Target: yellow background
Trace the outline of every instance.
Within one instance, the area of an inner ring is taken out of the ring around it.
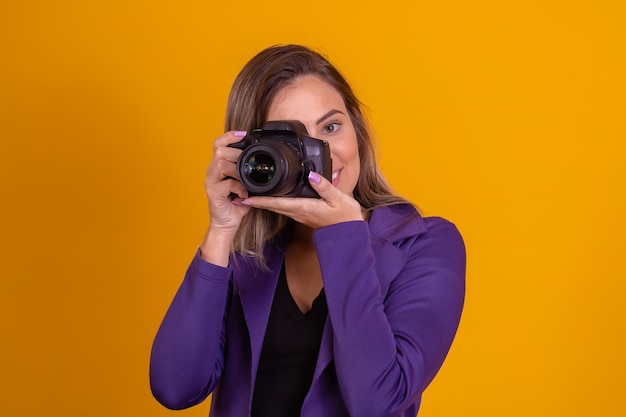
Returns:
[[[275,43],[302,43],[323,51],[346,75],[367,107],[379,139],[382,168],[397,191],[417,203],[426,214],[444,216],[456,223],[465,237],[468,251],[467,302],[458,336],[442,371],[426,393],[420,417],[479,416],[626,416],[625,256],[626,166],[626,8],[623,1],[365,1],[269,2],[255,1],[7,1],[0,2],[0,278],[0,416],[207,416],[208,402],[186,411],[170,412],[151,399],[147,376],[151,340],[208,222],[202,181],[214,138],[221,133],[227,93],[238,70],[257,51]]]

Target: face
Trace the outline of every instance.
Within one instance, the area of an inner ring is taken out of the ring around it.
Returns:
[[[343,192],[352,196],[360,174],[360,164],[358,146],[355,130],[341,96],[337,91],[326,82],[315,76],[306,76],[299,79],[294,83],[279,90],[270,105],[267,117],[267,121],[278,120],[300,120],[306,128],[309,136],[329,142],[332,161],[332,184]]]

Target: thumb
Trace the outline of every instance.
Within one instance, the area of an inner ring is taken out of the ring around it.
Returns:
[[[337,193],[341,192],[332,185],[328,180],[315,171],[311,171],[308,175],[309,182],[311,186],[319,195],[323,200],[330,202],[337,198]]]

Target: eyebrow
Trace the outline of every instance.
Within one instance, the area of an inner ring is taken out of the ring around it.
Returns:
[[[325,120],[334,115],[338,113],[345,115],[345,113],[340,110],[336,109],[332,109],[320,118],[317,120],[316,124],[320,124],[321,123]]]

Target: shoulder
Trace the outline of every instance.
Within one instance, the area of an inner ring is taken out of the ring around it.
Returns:
[[[386,206],[375,208],[371,213],[368,224],[371,235],[379,240],[392,241],[415,235],[419,235],[425,231],[425,225],[421,216],[414,206],[407,204],[395,204],[397,205]]]
[[[442,217],[423,217],[414,206],[407,204],[399,204],[374,209],[369,220],[370,233],[374,239],[390,243],[402,249],[414,251],[426,246],[446,248],[450,250],[464,252],[464,243],[460,232],[454,223]]]
[[[381,207],[374,209],[368,222],[371,233],[381,239],[393,241],[400,239],[414,237],[429,233],[446,233],[455,232],[459,234],[458,230],[453,223],[441,217],[423,217],[414,206],[407,204],[397,204],[395,205]]]

